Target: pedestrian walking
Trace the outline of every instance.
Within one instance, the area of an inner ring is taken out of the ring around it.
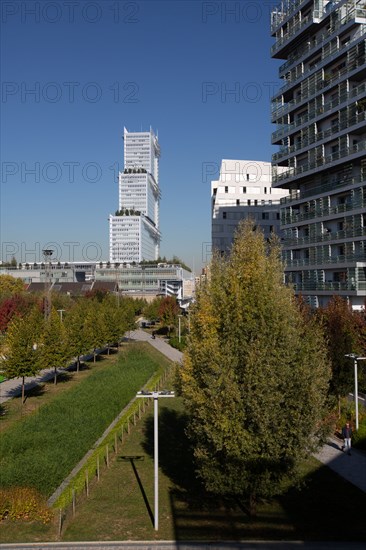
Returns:
[[[342,430],[342,436],[344,439],[344,443],[342,447],[342,451],[347,451],[348,455],[351,455],[351,447],[352,429],[349,422],[346,422],[346,423]]]

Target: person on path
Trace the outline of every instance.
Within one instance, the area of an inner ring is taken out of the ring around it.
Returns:
[[[342,436],[344,439],[344,443],[342,447],[342,451],[346,450],[348,453],[348,455],[351,455],[351,447],[352,429],[349,422],[346,422],[346,423],[342,430]]]

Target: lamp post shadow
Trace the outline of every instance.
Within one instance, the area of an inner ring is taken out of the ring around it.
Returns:
[[[135,456],[121,456],[119,460],[129,461],[131,465],[142,496],[149,516],[152,524],[154,527],[154,515],[151,508],[145,491],[139,475],[134,461],[139,461],[144,460],[144,455],[137,455]]]

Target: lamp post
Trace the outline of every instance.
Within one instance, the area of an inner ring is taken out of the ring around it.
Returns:
[[[142,390],[138,392],[136,397],[140,398],[151,397],[154,399],[154,528],[157,532],[158,528],[158,401],[159,397],[175,397],[174,391],[165,390],[157,391],[146,391]]]
[[[366,357],[357,356],[357,354],[353,353],[349,354],[346,354],[345,357],[353,358],[354,362],[354,399],[355,403],[356,431],[357,431],[359,427],[358,403],[358,361],[361,360],[366,360]]]
[[[181,342],[181,319],[182,315],[178,315],[178,338],[180,344]]]
[[[51,311],[51,274],[49,270],[51,262],[50,261],[54,251],[53,249],[43,249],[42,253],[44,257],[45,265],[45,287],[46,291],[45,294],[45,301],[44,316],[47,320]]]
[[[58,309],[57,311],[59,312],[60,316],[61,324],[63,321],[63,312],[66,310],[62,309]]]

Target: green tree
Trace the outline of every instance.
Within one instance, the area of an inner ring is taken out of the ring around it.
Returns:
[[[143,309],[143,313],[146,318],[150,320],[154,320],[159,318],[159,309],[163,299],[163,297],[155,297],[151,302],[147,303]]]
[[[57,311],[52,307],[50,314],[46,320],[45,319],[44,328],[41,337],[41,344],[39,350],[39,364],[41,369],[47,369],[54,368],[54,384],[57,384],[57,368],[64,367],[71,358],[71,355],[67,343],[66,329]]]
[[[23,317],[14,316],[9,325],[5,340],[4,349],[6,357],[4,373],[6,377],[11,379],[21,377],[22,379],[22,404],[25,400],[25,377],[36,375],[39,371],[39,364],[38,360],[40,347],[40,336],[43,318],[37,305],[27,314]]]
[[[248,222],[239,226],[230,257],[213,257],[209,280],[198,288],[196,304],[192,307],[190,339],[180,375],[180,384],[190,416],[188,433],[192,441],[198,474],[203,479],[207,489],[222,495],[233,496],[247,506],[251,514],[255,515],[258,499],[271,497],[282,490],[286,481],[296,479],[300,462],[317,447],[326,430],[323,420],[326,412],[326,398],[330,371],[323,336],[316,323],[310,318],[305,322],[294,299],[292,290],[283,285],[283,268],[280,258],[280,246],[273,240],[267,245],[262,233]]]
[[[176,299],[172,296],[167,296],[162,299],[158,311],[158,315],[163,324],[168,328],[168,334],[170,334],[172,328],[176,323],[180,309],[179,305]]]
[[[80,356],[86,353],[89,349],[89,343],[86,331],[85,322],[87,307],[86,309],[87,300],[82,299],[77,301],[67,315],[67,320],[65,324],[66,330],[67,344],[69,348],[70,357],[76,357],[77,372],[79,372],[80,366]]]
[[[85,334],[87,339],[88,345],[88,349],[93,349],[93,361],[96,362],[96,350],[101,347],[105,345],[106,341],[106,333],[103,315],[102,307],[102,303],[97,301],[93,299],[89,300],[90,302],[87,309],[85,321]]]

